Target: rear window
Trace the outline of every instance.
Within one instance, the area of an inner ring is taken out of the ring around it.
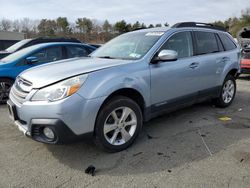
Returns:
[[[235,43],[225,34],[220,33],[219,35],[225,49],[227,51],[235,49],[236,47]]]
[[[197,31],[195,32],[196,40],[196,55],[199,55],[213,53],[218,52],[220,51],[217,42],[216,37],[214,33],[206,32]]]

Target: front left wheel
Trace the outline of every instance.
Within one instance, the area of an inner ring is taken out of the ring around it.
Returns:
[[[9,79],[1,78],[0,79],[0,104],[5,104],[9,98],[9,93],[11,88],[13,84],[13,81]]]
[[[137,103],[129,98],[121,96],[118,96],[113,98],[104,105],[101,109],[98,115],[96,122],[95,133],[95,137],[96,143],[104,149],[110,152],[116,152],[124,150],[132,144],[138,135],[141,129],[143,120],[141,110]]]

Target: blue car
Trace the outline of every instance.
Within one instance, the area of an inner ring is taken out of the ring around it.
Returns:
[[[10,89],[14,82],[17,76],[22,72],[32,67],[60,60],[71,58],[88,56],[91,53],[97,48],[84,44],[65,42],[56,42],[54,43],[45,43],[36,45],[23,49],[4,58],[0,60],[0,103],[5,103],[8,99]]]

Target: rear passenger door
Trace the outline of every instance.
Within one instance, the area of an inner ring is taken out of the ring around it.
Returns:
[[[219,38],[217,34],[212,32],[200,31],[194,31],[195,41],[195,56],[196,60],[195,61],[199,63],[200,71],[199,83],[200,91],[203,92],[211,92],[213,93],[216,88],[219,84],[220,75],[222,72],[225,65],[226,56],[224,56],[223,52],[224,50]]]
[[[84,57],[88,56],[91,52],[87,47],[81,46],[75,46],[71,45],[73,46],[66,46],[67,58],[83,57]]]

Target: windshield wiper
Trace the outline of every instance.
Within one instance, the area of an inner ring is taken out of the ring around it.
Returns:
[[[109,56],[99,56],[98,58],[113,59],[117,59],[116,58]]]

